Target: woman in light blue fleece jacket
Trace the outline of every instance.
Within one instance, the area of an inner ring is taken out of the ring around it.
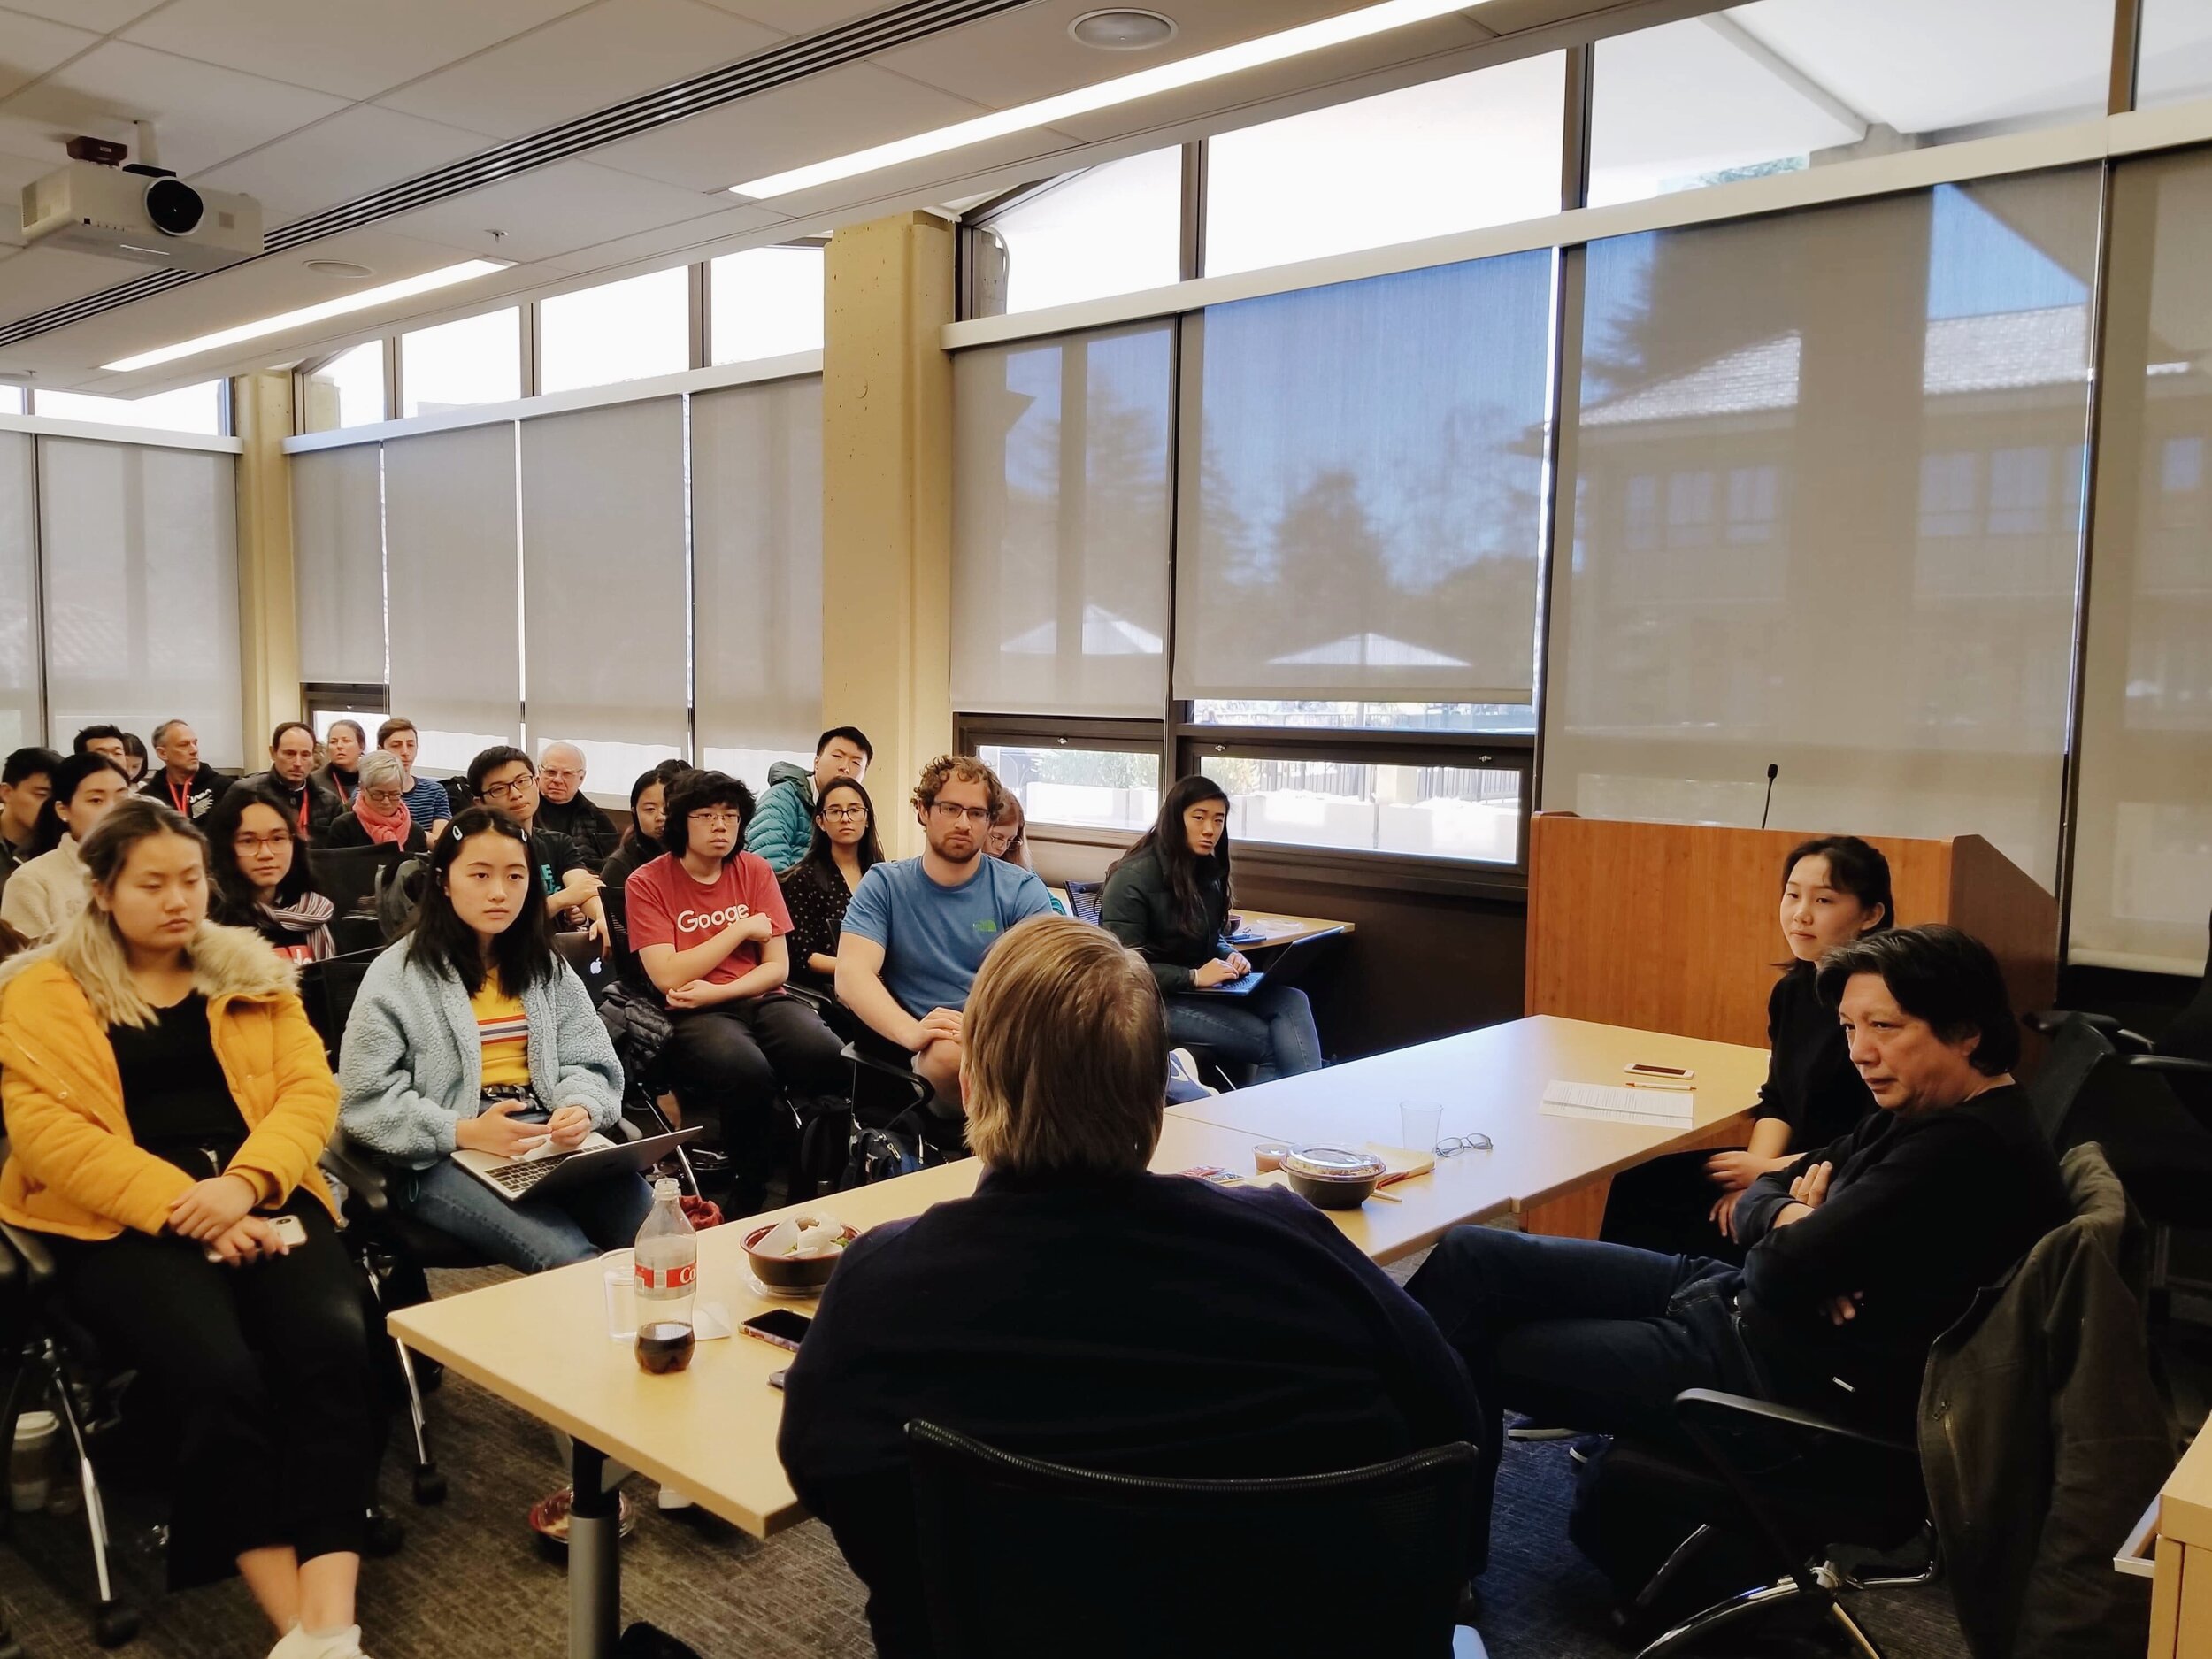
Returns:
[[[580,980],[552,949],[546,910],[536,896],[526,841],[510,822],[480,808],[467,810],[441,833],[433,850],[430,879],[411,931],[371,964],[354,1002],[340,1050],[341,1123],[354,1142],[393,1168],[392,1197],[400,1207],[490,1257],[526,1271],[567,1264],[632,1242],[652,1203],[641,1176],[624,1170],[553,1199],[505,1200],[454,1163],[458,1149],[514,1156],[548,1140],[564,1148],[617,1125],[624,1079],[611,1041]]]

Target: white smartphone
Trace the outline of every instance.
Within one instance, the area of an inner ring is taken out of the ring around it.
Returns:
[[[297,1217],[288,1213],[265,1217],[279,1241],[288,1248],[301,1248],[307,1242],[307,1235],[303,1223]],[[204,1258],[212,1263],[220,1263],[224,1258],[211,1246],[204,1250]]]
[[[1632,1075],[1678,1079],[1689,1079],[1695,1076],[1692,1069],[1647,1063],[1631,1063],[1624,1067],[1624,1071]]]

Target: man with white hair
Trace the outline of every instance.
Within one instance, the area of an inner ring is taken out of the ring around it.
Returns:
[[[578,746],[563,741],[548,743],[541,751],[537,776],[539,800],[535,826],[565,836],[585,853],[594,870],[603,864],[619,841],[619,832],[606,813],[583,793],[587,760]]]
[[[153,729],[152,746],[161,764],[137,786],[137,794],[165,802],[194,823],[204,818],[231,785],[232,780],[200,759],[198,737],[190,724],[181,718],[169,718]]]

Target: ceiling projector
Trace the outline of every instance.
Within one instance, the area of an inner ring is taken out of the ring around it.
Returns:
[[[53,246],[157,266],[200,273],[217,271],[263,253],[261,204],[251,196],[202,190],[157,168],[113,165],[89,160],[72,160],[63,168],[22,188],[23,234],[29,246]]]

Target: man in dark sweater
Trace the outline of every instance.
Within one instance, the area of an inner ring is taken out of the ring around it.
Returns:
[[[541,751],[536,778],[538,795],[535,827],[559,833],[572,842],[595,871],[603,865],[619,842],[619,833],[609,815],[583,792],[587,760],[580,748],[568,742],[553,742]]]
[[[198,738],[193,727],[182,719],[170,718],[156,727],[151,739],[155,756],[162,764],[137,785],[135,793],[165,803],[195,823],[204,818],[232,785],[233,780],[200,759]]]
[[[1146,964],[1097,927],[1041,916],[1015,926],[985,959],[963,1019],[969,1142],[987,1168],[974,1195],[872,1230],[846,1251],[788,1377],[779,1451],[801,1501],[829,1524],[853,1569],[867,1585],[877,1651],[894,1659],[930,1653],[903,1425],[922,1417],[1011,1450],[1096,1469],[1206,1478],[1300,1474],[1348,1467],[1471,1438],[1479,1408],[1459,1361],[1422,1311],[1323,1215],[1281,1189],[1219,1187],[1193,1178],[1146,1172],[1161,1126],[1168,1054],[1157,994]]]
[[[1745,1267],[1601,1243],[1462,1228],[1446,1236],[1409,1286],[1468,1361],[1487,1411],[1511,1409],[1577,1428],[1662,1440],[1672,1434],[1672,1399],[1685,1388],[1705,1387],[1778,1400],[1911,1440],[1921,1376],[1933,1340],[2047,1232],[2071,1215],[2056,1161],[2008,1072],[2019,1043],[1998,965],[1987,948],[1955,928],[1936,926],[1870,934],[1828,952],[1818,968],[1817,991],[1839,1013],[1852,1059],[1879,1110],[1840,1139],[1755,1182],[1738,1200],[1732,1225],[1748,1248]]]
[[[320,845],[342,809],[335,790],[312,778],[316,743],[312,729],[300,721],[281,723],[273,733],[269,751],[271,764],[266,772],[248,774],[229,785],[228,792],[250,794],[266,789],[286,802],[304,840]]]

